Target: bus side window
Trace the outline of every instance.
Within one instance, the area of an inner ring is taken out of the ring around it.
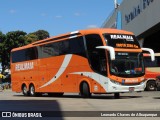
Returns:
[[[86,40],[87,51],[88,53],[89,60],[91,67],[94,71],[106,76],[107,75],[106,66],[106,61],[105,50],[101,49],[96,49],[97,46],[103,46],[102,40],[100,36],[97,34],[90,34],[92,35],[87,35],[85,36]]]
[[[20,50],[13,52],[12,53],[12,61],[13,63],[25,61],[32,60],[34,60],[38,58],[38,52],[36,47],[31,47],[33,48],[29,48]]]
[[[150,57],[144,57],[145,68],[146,67],[158,67],[159,65],[159,63],[157,58],[156,56],[155,61],[151,61]]]
[[[157,67],[160,67],[160,56],[155,57],[157,58]]]

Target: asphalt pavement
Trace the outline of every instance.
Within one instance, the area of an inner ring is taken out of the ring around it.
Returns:
[[[1,113],[0,120],[2,119],[2,112],[4,117],[11,120],[10,116],[13,119],[23,119],[27,119],[28,117],[33,119],[53,119],[53,118],[58,120],[87,119],[97,120],[98,119],[112,120],[116,119],[121,120],[135,119],[146,120],[154,119],[157,120],[160,118],[160,91],[146,92],[148,91],[137,93],[136,92],[130,93],[122,93],[120,99],[114,99],[113,94],[98,95],[94,95],[90,98],[85,99],[78,95],[80,94],[70,93],[65,93],[64,96],[60,97],[50,97],[46,94],[40,97],[27,97],[22,95],[24,94],[20,93],[16,93],[9,90],[5,90],[1,92],[0,93],[0,111]],[[6,116],[10,114],[12,114],[8,117]],[[8,112],[10,113],[5,113]]]

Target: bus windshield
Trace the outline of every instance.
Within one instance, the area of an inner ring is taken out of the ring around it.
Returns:
[[[115,58],[116,59],[111,61],[110,59],[110,73],[117,76],[122,77],[138,77],[144,75],[144,66],[143,57],[142,53],[134,53],[120,52],[116,52]]]

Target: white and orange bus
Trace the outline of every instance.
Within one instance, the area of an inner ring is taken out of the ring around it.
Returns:
[[[157,90],[156,79],[157,76],[160,76],[160,53],[155,53],[155,61],[151,61],[150,56],[150,54],[143,54],[144,56],[145,70],[145,79],[147,80],[146,84],[146,88],[145,90],[149,91],[153,91]]]
[[[86,30],[82,30],[69,33],[54,37],[49,38],[39,41],[33,43],[22,47],[16,48],[11,51],[11,70],[12,90],[16,92],[23,92],[24,95],[34,96],[38,94],[47,93],[50,95],[62,95],[66,92],[79,93],[84,97],[89,97],[93,94],[98,94],[113,93],[115,97],[119,97],[120,93],[135,91],[143,91],[146,84],[144,79],[145,71],[142,51],[148,51],[151,55],[151,59],[154,60],[154,54],[153,50],[146,48],[141,48],[138,42],[133,33],[121,30],[111,29],[90,29]]]

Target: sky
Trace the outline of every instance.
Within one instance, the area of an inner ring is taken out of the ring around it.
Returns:
[[[45,30],[49,32],[50,36],[53,36],[68,32],[76,31],[77,30],[93,28],[100,27],[111,13],[114,9],[114,0],[0,0],[0,31],[5,34],[8,32],[12,31],[21,30],[27,33],[36,32],[34,31],[41,30]],[[121,0],[119,0],[120,3]]]

